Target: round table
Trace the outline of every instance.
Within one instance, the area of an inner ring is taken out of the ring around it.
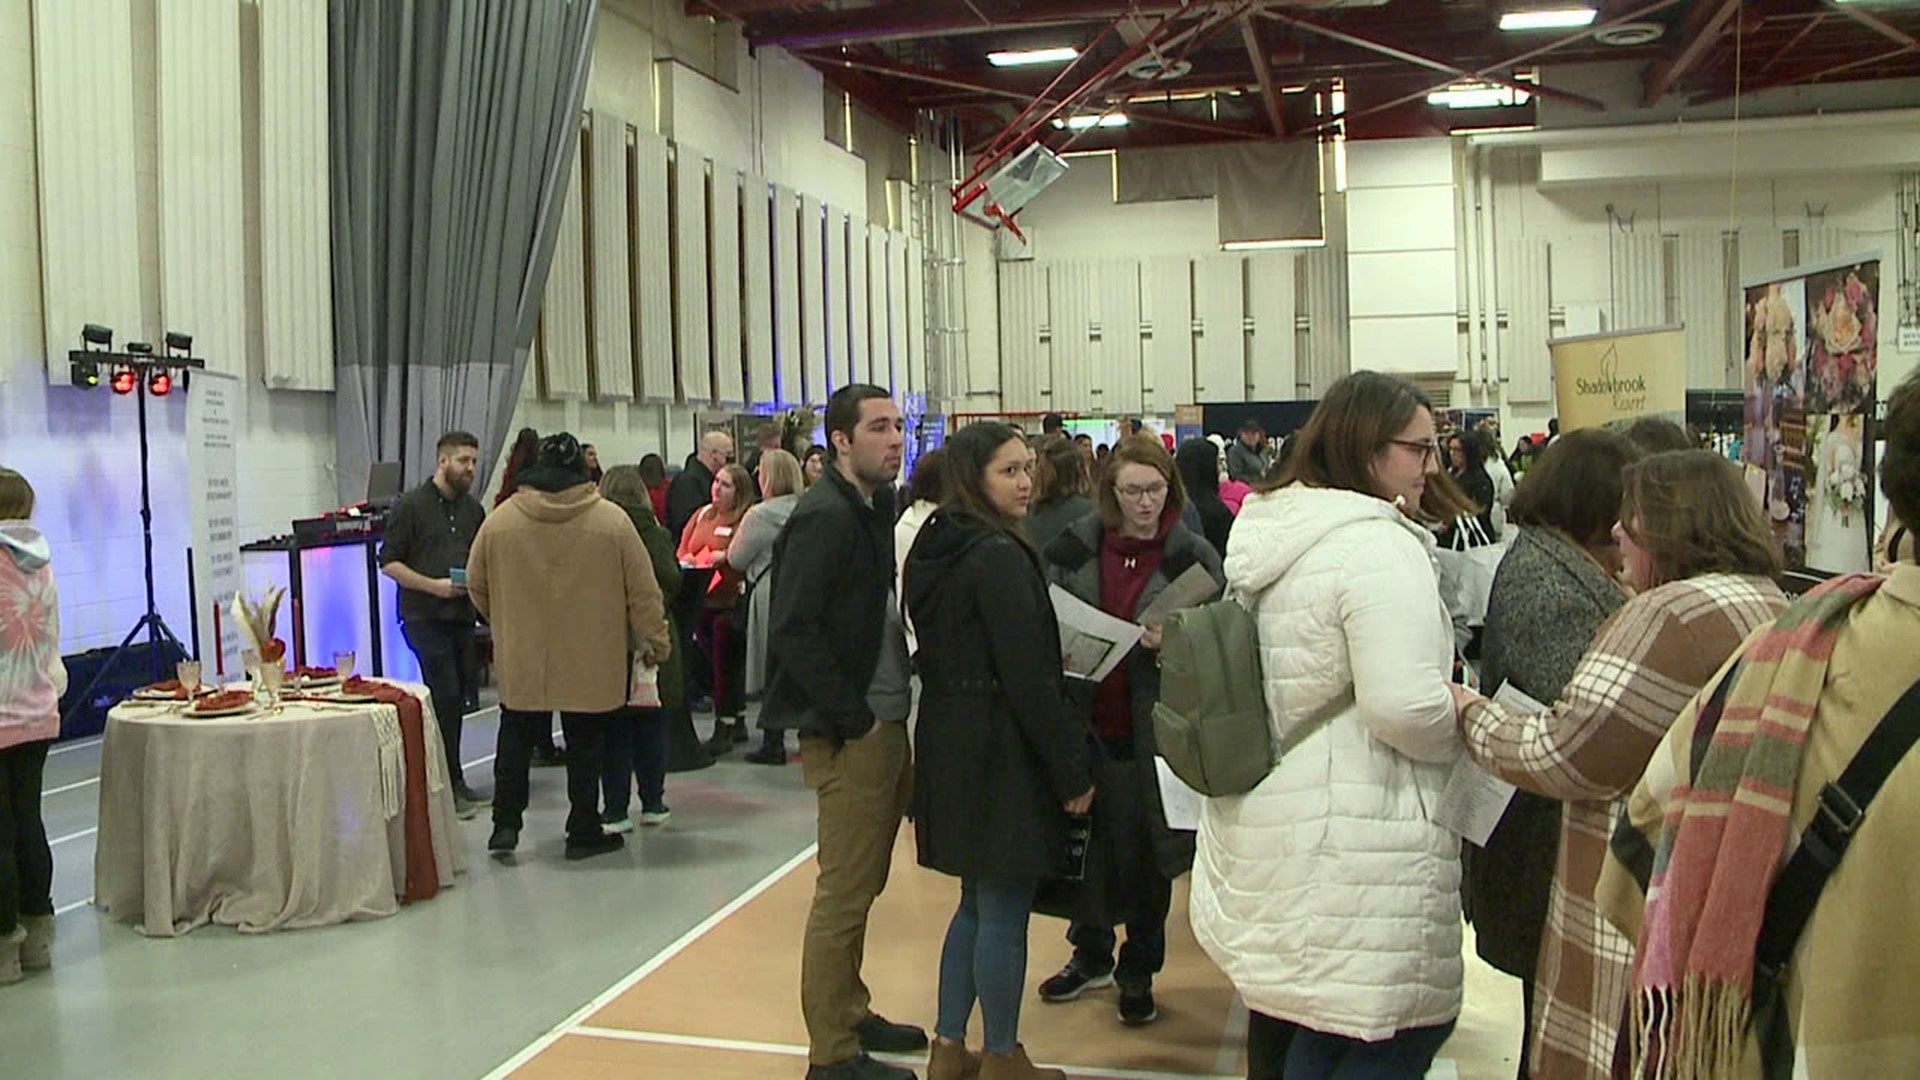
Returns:
[[[110,711],[103,741],[95,880],[96,904],[107,914],[155,936],[173,936],[212,922],[253,932],[310,927],[395,914],[406,886],[408,765],[396,705],[288,702],[278,709],[235,718],[198,719],[176,706],[126,702]],[[437,725],[424,687],[401,685],[421,702],[426,808],[434,873],[444,888],[463,867],[453,797]]]

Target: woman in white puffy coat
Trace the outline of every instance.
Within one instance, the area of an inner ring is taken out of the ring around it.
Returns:
[[[1265,780],[1245,796],[1209,799],[1199,832],[1190,912],[1197,937],[1250,1007],[1250,1076],[1310,1080],[1331,1075],[1421,1078],[1456,1022],[1462,993],[1459,838],[1431,821],[1450,769],[1461,752],[1447,689],[1453,654],[1450,623],[1437,590],[1431,534],[1399,510],[1419,503],[1428,476],[1440,467],[1431,406],[1416,386],[1393,376],[1358,371],[1331,388],[1304,429],[1279,489],[1249,498],[1235,527],[1225,566],[1229,586],[1257,613],[1272,736],[1287,752]]]

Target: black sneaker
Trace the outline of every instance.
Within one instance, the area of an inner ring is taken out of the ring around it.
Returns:
[[[520,829],[496,825],[488,841],[488,851],[497,859],[509,859],[517,848]]]
[[[1121,983],[1118,1013],[1120,1021],[1126,1026],[1143,1026],[1154,1022],[1158,1016],[1156,1004],[1152,993],[1151,982],[1137,984]]]
[[[1078,959],[1069,961],[1059,972],[1041,983],[1038,991],[1041,999],[1049,1003],[1063,1003],[1077,1000],[1085,991],[1104,989],[1115,985],[1111,969],[1101,972],[1091,972],[1080,966]]]
[[[876,1014],[872,1014],[855,1028],[863,1050],[872,1053],[909,1054],[926,1050],[929,1046],[927,1033],[923,1029],[911,1025],[895,1024]]]
[[[622,835],[603,833],[597,836],[570,837],[566,842],[564,858],[568,861],[578,861],[620,850],[626,845]]]
[[[806,1074],[806,1080],[917,1080],[915,1073],[908,1069],[895,1066],[878,1061],[864,1054],[828,1065],[811,1065]]]

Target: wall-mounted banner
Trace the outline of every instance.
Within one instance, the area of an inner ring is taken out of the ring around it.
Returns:
[[[1672,326],[1583,336],[1550,341],[1558,416],[1562,433],[1649,417],[1661,417],[1685,423],[1687,369],[1684,326]]]
[[[194,606],[198,635],[196,654],[203,663],[204,678],[213,682],[222,674],[234,677],[241,671],[240,654],[242,647],[237,626],[222,608],[244,587],[237,519],[237,435],[244,391],[237,377],[212,371],[193,372],[188,397],[187,457],[193,525]]]
[[[1789,568],[1841,573],[1868,570],[1875,515],[1868,495],[1873,486],[1869,420],[1877,399],[1880,263],[1876,252],[1814,266],[1799,267],[1744,281],[1742,315],[1747,352],[1743,366],[1745,413],[1741,455],[1753,490],[1762,501]]]

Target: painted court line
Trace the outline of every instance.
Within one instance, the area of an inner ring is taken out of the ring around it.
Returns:
[[[805,1058],[809,1049],[802,1046],[603,1028],[583,1025],[573,1029],[569,1034],[614,1040],[727,1051],[746,1052]],[[1231,1074],[1197,1074],[1066,1065],[1058,1062],[1040,1066],[1063,1069],[1076,1077],[1097,1078],[1101,1080],[1239,1080]],[[883,1059],[920,1064],[923,1056],[873,1055]]]
[[[48,846],[55,846],[94,835],[99,831],[97,826],[50,840]]]
[[[71,903],[55,909],[55,917],[91,905],[94,899],[92,895],[83,900]]]
[[[666,964],[712,930],[815,856],[818,844],[810,844],[787,862],[770,873],[667,947],[492,1071],[482,1080],[502,1080],[567,1034],[582,1027],[585,1020]]]
[[[49,756],[56,755],[97,745],[102,741],[101,735],[89,738],[54,747],[48,750]]]
[[[52,796],[86,787],[95,785],[99,783],[99,776],[90,778],[58,787],[44,790],[42,794],[43,799]]]

